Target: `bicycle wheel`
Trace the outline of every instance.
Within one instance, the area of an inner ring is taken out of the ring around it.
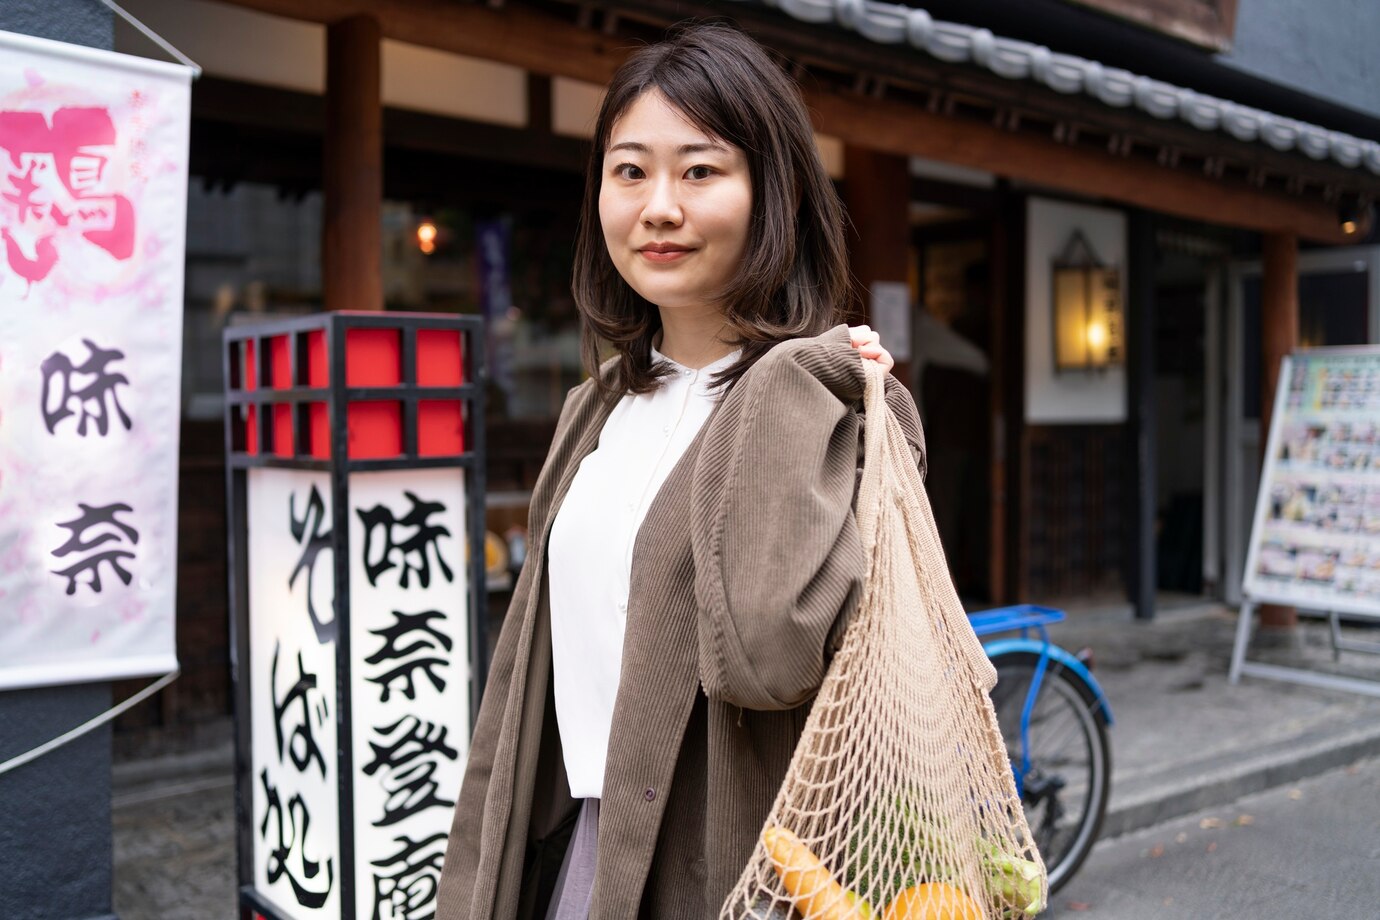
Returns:
[[[1087,685],[1052,659],[1048,662],[1028,723],[1028,750],[1022,751],[1021,720],[1040,655],[1028,652],[1010,652],[992,658],[999,677],[991,695],[1021,793],[1026,818],[1046,865],[1051,893],[1066,883],[1084,861],[1096,839],[1106,812],[1111,772],[1111,756],[1105,726],[1095,711],[1097,700]]]

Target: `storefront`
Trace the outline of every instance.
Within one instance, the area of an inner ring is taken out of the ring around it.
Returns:
[[[194,91],[188,240],[180,642],[185,674],[162,722],[194,722],[228,710],[224,607],[217,585],[224,585],[219,330],[240,318],[335,309],[416,309],[484,315],[491,327],[490,530],[507,536],[519,527],[565,391],[580,379],[577,318],[567,281],[589,133],[603,83],[631,49],[686,16],[730,16],[781,54],[803,87],[823,152],[851,213],[859,309],[894,348],[927,422],[932,496],[957,585],[972,607],[1024,600],[1127,602],[1148,617],[1158,601],[1231,597],[1240,569],[1264,404],[1279,358],[1297,344],[1375,340],[1380,333],[1371,203],[1380,189],[1379,113],[1318,123],[1341,104],[1318,104],[1316,124],[1296,94],[1279,93],[1287,112],[1265,110],[1263,82],[1211,78],[1211,49],[1230,41],[1233,16],[1198,22],[1187,12],[1154,31],[1055,2],[1045,4],[1089,27],[1050,51],[1029,17],[982,4],[963,12],[817,0],[761,3],[433,3],[420,0],[129,0],[127,7],[207,69]],[[1115,340],[1093,357],[1059,359],[1057,343],[1070,329],[1059,279],[1072,270],[1112,285],[1115,303],[1098,322]],[[1192,85],[1139,71],[1166,41],[1197,63]],[[118,50],[155,53],[135,31],[117,26]],[[507,595],[494,593],[495,624]]]

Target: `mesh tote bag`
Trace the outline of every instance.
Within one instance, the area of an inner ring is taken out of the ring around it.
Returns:
[[[1046,873],[1027,825],[989,693],[997,677],[966,617],[950,579],[926,493],[900,426],[883,401],[885,371],[870,361],[866,365],[864,466],[856,514],[868,566],[861,602],[825,678],[752,858],[720,911],[720,920],[1022,920],[1042,911],[1047,897]]]

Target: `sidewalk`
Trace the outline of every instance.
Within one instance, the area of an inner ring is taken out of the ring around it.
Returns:
[[[1207,605],[1164,611],[1152,623],[1136,623],[1124,607],[1075,611],[1052,631],[1055,641],[1074,650],[1089,645],[1095,652],[1095,674],[1109,698],[1116,721],[1111,731],[1113,762],[1112,798],[1102,837],[1115,836],[1380,753],[1380,700],[1246,678],[1234,688],[1226,680],[1236,615],[1224,607]],[[234,814],[229,741],[196,754],[118,765],[115,772],[115,907],[122,920],[228,920],[235,915]],[[1323,667],[1332,661],[1323,624],[1304,620],[1296,647],[1252,656],[1278,661],[1304,659]],[[1343,654],[1342,666],[1354,675],[1380,678],[1380,657]],[[1373,630],[1356,630],[1359,639],[1380,640]]]
[[[1249,678],[1232,687],[1227,680],[1237,616],[1232,609],[1212,604],[1159,612],[1151,623],[1135,621],[1127,607],[1071,612],[1068,620],[1050,629],[1053,640],[1072,650],[1091,646],[1095,655],[1095,675],[1110,700],[1114,721],[1110,734],[1113,759],[1112,795],[1102,837],[1116,836],[1200,809],[1230,802],[1244,795],[1320,773],[1380,753],[1380,699]],[[1262,651],[1255,642],[1249,657],[1279,664],[1303,664],[1353,676],[1380,680],[1380,657],[1343,653],[1340,664],[1333,665],[1325,622],[1302,618],[1291,648]],[[1375,641],[1374,630],[1356,630],[1354,638]]]

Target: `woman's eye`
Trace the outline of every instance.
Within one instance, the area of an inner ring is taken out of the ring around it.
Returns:
[[[620,178],[627,180],[631,180],[643,178],[644,174],[638,166],[628,163],[624,163],[615,167],[614,172]]]
[[[700,180],[709,178],[715,172],[711,167],[702,165],[696,166],[689,169],[686,174],[687,178],[694,180]]]

